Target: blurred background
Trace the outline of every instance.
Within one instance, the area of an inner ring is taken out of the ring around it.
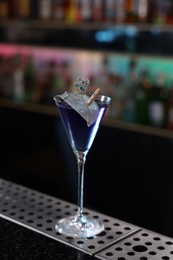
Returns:
[[[71,90],[73,83],[79,76],[90,80],[89,90],[94,91],[98,86],[102,93],[110,96],[112,100],[87,158],[85,174],[85,185],[84,206],[139,226],[173,237],[173,159],[173,7],[173,0],[15,0],[0,0],[0,130],[1,142],[0,165],[0,177],[77,204],[77,171],[75,158],[65,135],[53,98],[58,93]]]

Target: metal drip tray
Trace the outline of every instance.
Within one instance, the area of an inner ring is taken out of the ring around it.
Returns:
[[[104,223],[105,229],[103,232],[96,236],[85,239],[76,239],[64,236],[55,231],[56,221],[65,216],[74,215],[77,209],[75,205],[53,197],[5,180],[0,179],[0,216],[24,226],[51,238],[59,241],[84,252],[90,255],[94,255],[96,258],[103,259],[132,260],[136,259],[143,260],[149,259],[153,260],[164,259],[173,259],[173,240],[122,221],[107,216],[85,208],[85,214],[93,218],[98,219]]]
[[[141,231],[126,238],[103,251],[96,256],[100,259],[104,259],[115,260],[115,255],[117,260],[157,260],[162,259],[164,260],[173,259],[173,240],[167,237],[162,236],[157,234],[157,233],[152,232],[145,229],[142,229]]]

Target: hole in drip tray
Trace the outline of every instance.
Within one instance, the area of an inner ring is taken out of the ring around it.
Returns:
[[[156,252],[152,251],[150,251],[149,254],[152,255],[156,255]]]
[[[76,242],[78,243],[76,244],[84,244],[84,241],[80,240]]]
[[[88,246],[89,249],[95,249],[95,246],[93,245]]]
[[[113,253],[112,252],[108,252],[107,251],[106,256],[113,256]]]
[[[134,246],[133,249],[134,251],[139,252],[143,252],[147,251],[147,247],[146,247],[142,245],[136,245],[138,246]]]
[[[105,233],[107,232],[103,231],[100,233],[96,235],[100,237],[102,236],[105,236],[107,234]]]

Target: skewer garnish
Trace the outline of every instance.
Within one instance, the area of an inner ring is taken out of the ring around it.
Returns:
[[[99,93],[100,89],[101,88],[97,88],[89,99],[88,98],[87,105],[90,106],[91,105],[94,100],[95,100]]]
[[[80,94],[85,94],[86,92],[86,90],[89,84],[89,80],[88,79],[84,80],[79,77],[77,82],[74,82],[74,85],[77,90]],[[100,90],[100,88],[97,88],[92,95],[88,100],[87,102],[86,102],[89,107],[96,98]]]

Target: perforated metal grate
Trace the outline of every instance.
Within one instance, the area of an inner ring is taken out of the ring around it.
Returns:
[[[147,230],[146,229],[142,229],[141,231],[113,245],[107,249],[99,253],[97,256],[100,259],[107,259],[111,260],[113,259],[115,260],[115,255],[117,260],[157,260],[161,259],[166,260],[173,259],[173,240],[169,238]]]
[[[105,229],[102,233],[94,237],[83,239],[74,239],[70,237],[66,237],[56,232],[55,227],[56,221],[65,216],[74,215],[77,209],[75,205],[27,188],[17,184],[12,183],[6,180],[0,179],[0,216],[10,220],[33,230],[54,239],[66,244],[91,255],[95,255],[96,258],[103,259],[134,260],[136,259],[141,260],[152,259],[150,260],[167,259],[173,259],[173,240],[122,221],[107,216],[85,208],[85,214],[91,217],[98,219],[104,223]]]
[[[90,210],[85,210],[85,214],[89,216],[94,218],[99,219],[103,222],[105,226],[105,230],[97,236],[86,239],[73,239],[70,237],[66,237],[60,234],[55,232],[55,225],[57,221],[61,218],[65,216],[74,215],[77,209],[75,205],[38,192],[19,185],[8,182],[4,180],[0,179],[0,211],[3,216],[4,217],[9,219],[43,234],[83,251],[91,255],[94,254],[115,241],[132,233],[137,231],[139,228],[121,221],[109,217],[95,212]]]

